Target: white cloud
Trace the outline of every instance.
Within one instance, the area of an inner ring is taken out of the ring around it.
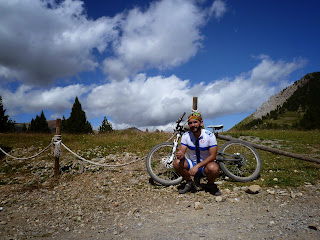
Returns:
[[[0,47],[1,51],[0,58],[0,77],[7,79],[14,78],[24,82],[43,85],[51,82],[60,77],[71,76],[79,72],[86,71],[91,71],[98,67],[99,64],[92,54],[92,49],[97,48],[99,52],[103,52],[111,41],[117,36],[118,32],[115,28],[121,19],[120,15],[115,16],[113,19],[104,17],[100,18],[95,21],[89,20],[85,14],[83,6],[83,2],[79,1],[66,0],[58,4],[54,1],[48,0],[38,1],[40,0],[12,0],[10,1],[0,1]]]
[[[12,0],[10,1],[0,1],[0,78],[8,81],[17,80],[28,84],[39,85],[47,85],[59,78],[70,77],[85,71],[95,71],[100,66],[111,80],[121,80],[133,76],[137,73],[152,68],[164,69],[177,66],[187,61],[196,54],[201,46],[202,35],[201,28],[208,20],[212,12],[216,18],[221,18],[224,12],[224,3],[220,0],[216,0],[211,8],[203,9],[198,1],[188,0],[164,0],[151,2],[150,6],[145,10],[137,8],[118,14],[113,17],[102,17],[95,20],[89,19],[85,12],[84,3],[79,0],[66,0],[57,2],[52,0]],[[100,54],[94,54],[96,48]]]
[[[305,65],[306,61],[302,59],[291,61],[293,62],[286,62],[282,60],[280,60],[276,62],[273,60],[269,58],[271,57],[264,55],[262,55],[257,58],[261,60],[261,63],[251,71],[251,76],[252,80],[261,82],[264,81],[277,81],[280,79],[286,78],[289,74],[298,68],[300,68]]]
[[[129,11],[122,25],[122,36],[113,45],[116,58],[112,57],[104,60],[103,67],[104,72],[109,75],[111,80],[121,80],[126,76],[132,76],[140,71],[152,68],[164,69],[177,66],[187,61],[196,54],[201,46],[201,41],[203,37],[199,29],[205,24],[209,17],[206,10],[202,10],[194,1],[188,0],[163,0],[163,1],[154,1],[146,11],[136,8]]]
[[[227,10],[226,3],[224,1],[220,0],[215,0],[210,9],[210,14],[213,14],[217,19],[221,19],[224,14],[225,14]]]
[[[192,96],[198,96],[198,107],[202,111],[204,116],[211,119],[229,114],[240,113],[254,110],[267,100],[272,95],[277,93],[285,87],[289,85],[288,76],[294,71],[302,67],[304,63],[304,60],[290,62],[280,61],[275,62],[268,57],[263,57],[258,65],[248,72],[232,78],[227,78],[206,83],[202,83],[192,86],[188,80],[182,80],[175,76],[167,77],[158,76],[156,77],[147,77],[142,74],[138,75],[133,81],[112,82],[95,88],[88,96],[87,101],[87,109],[91,116],[100,115],[104,115],[111,116],[113,121],[119,124],[127,124],[140,127],[153,126],[164,126],[175,120],[183,111],[190,112],[192,105]]]
[[[188,81],[183,81],[175,76],[172,76],[167,78],[160,76],[147,78],[144,74],[139,74],[131,81],[112,82],[95,88],[88,96],[86,105],[90,115],[107,115],[112,117],[112,120],[118,124],[124,123],[136,126],[159,125],[173,121],[177,113],[183,108],[187,107],[188,91]]]
[[[86,86],[77,84],[75,85],[70,85],[66,87],[55,87],[48,90],[39,89],[35,89],[29,86],[25,85],[21,85],[15,92],[11,92],[0,88],[0,94],[3,99],[4,106],[6,106],[8,115],[13,116],[19,114],[34,112],[39,112],[42,110],[52,110],[58,113],[63,113],[67,109],[71,109],[73,103],[76,96],[81,96],[91,90],[94,86]]]

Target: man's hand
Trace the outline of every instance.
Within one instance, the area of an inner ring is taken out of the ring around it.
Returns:
[[[178,149],[176,153],[176,155],[177,159],[181,160],[185,159],[185,153],[179,149]]]
[[[193,167],[189,170],[189,174],[192,176],[196,176],[194,175],[198,172],[199,168],[196,164],[194,167]]]

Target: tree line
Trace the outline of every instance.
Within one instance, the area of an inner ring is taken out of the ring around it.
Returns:
[[[70,117],[66,119],[64,115],[61,122],[61,131],[65,133],[80,134],[93,133],[93,129],[91,124],[87,119],[85,111],[82,110],[82,106],[77,96],[71,110]],[[31,133],[50,133],[50,129],[48,123],[44,114],[43,109],[39,117],[37,114],[34,120],[33,118],[28,126],[24,123],[22,127],[22,132]],[[2,103],[2,98],[0,95],[0,133],[12,132],[16,132],[15,124],[6,113],[6,109],[4,107]],[[109,132],[113,131],[112,123],[108,121],[105,116],[99,128],[99,133]]]

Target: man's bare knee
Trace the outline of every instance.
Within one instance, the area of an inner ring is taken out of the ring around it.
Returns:
[[[218,174],[220,170],[219,167],[219,165],[217,163],[213,162],[208,164],[207,164],[206,168],[205,168],[207,172],[207,174]]]
[[[173,163],[173,167],[176,169],[182,169],[183,167],[183,161],[179,160],[180,159],[175,159]]]

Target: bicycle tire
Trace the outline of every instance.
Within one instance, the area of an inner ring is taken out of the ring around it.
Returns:
[[[171,142],[163,142],[153,147],[148,154],[146,159],[146,163],[147,171],[153,180],[161,184],[167,186],[180,184],[182,180],[182,177],[178,175],[175,171],[173,167],[169,168],[165,167],[163,163],[163,159],[170,157],[173,147],[173,143]]]
[[[234,155],[236,153],[241,154],[239,155],[245,159],[239,162],[235,162],[223,161],[223,155],[220,162],[218,161],[220,167],[223,172],[229,177],[234,180],[241,182],[245,182],[252,181],[258,178],[260,174],[262,164],[261,159],[256,149],[249,144],[245,142],[232,140],[232,141],[227,142],[220,148],[219,152],[224,153],[230,154]]]

